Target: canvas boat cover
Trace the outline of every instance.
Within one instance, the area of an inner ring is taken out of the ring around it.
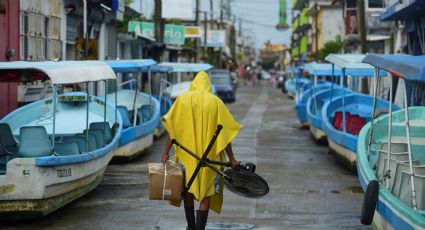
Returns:
[[[368,54],[363,62],[370,64],[381,69],[386,70],[390,72],[396,72],[402,75],[404,79],[408,80],[419,81],[425,82],[425,55],[419,56],[404,55],[400,54],[396,55],[374,54]]]
[[[366,63],[362,63],[363,59],[367,56],[363,54],[328,54],[330,55],[326,56],[325,60],[336,65],[337,66],[346,70],[346,75],[350,75],[354,77],[373,77],[374,75],[374,67]],[[383,71],[380,71],[380,76],[385,76],[387,72]]]
[[[160,67],[171,67],[171,71],[169,72],[188,72],[197,73],[203,71],[207,71],[213,68],[213,66],[209,64],[205,63],[183,63],[167,62],[163,62],[157,65]]]
[[[37,62],[17,61],[15,62],[0,62],[0,82],[30,82],[38,80],[51,80],[52,84],[62,85],[63,84],[74,84],[86,82],[94,82],[111,79],[116,79],[116,76],[113,70],[105,62],[99,61],[65,61],[55,62],[51,61],[43,62]]]
[[[155,61],[151,59],[133,59],[129,60],[109,60],[105,62],[116,72],[119,73],[132,73],[139,72],[143,70],[147,70],[149,66],[150,67],[156,64],[156,61]]]
[[[335,76],[337,76],[341,75],[341,68],[337,66],[334,67],[334,73],[332,70],[332,64],[328,63],[317,63],[313,62],[315,63],[308,63],[310,64],[306,65],[306,69],[311,75],[322,76],[332,76],[332,74],[333,72]]]

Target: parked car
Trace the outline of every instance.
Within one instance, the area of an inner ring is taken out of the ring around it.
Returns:
[[[224,69],[216,69],[211,71],[211,72],[210,78],[212,83],[216,90],[216,94],[225,102],[234,102],[236,98],[235,97],[236,86],[232,81],[231,76],[229,71]]]

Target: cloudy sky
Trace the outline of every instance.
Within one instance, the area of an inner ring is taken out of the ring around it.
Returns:
[[[282,31],[278,31],[274,28],[278,22],[279,12],[279,0],[230,0],[232,13],[237,18],[242,18],[242,23],[243,33],[250,36],[254,39],[257,48],[261,47],[265,42],[269,40],[273,43],[281,43],[289,45],[290,41],[290,30]],[[133,8],[138,9],[149,18],[149,17],[153,15],[154,0],[134,0]],[[219,6],[220,0],[213,0],[213,5],[214,17],[219,18]],[[210,0],[200,0],[201,4],[201,10],[206,11],[210,11]],[[292,0],[286,0],[288,9],[287,16],[291,16],[290,12]],[[239,19],[236,20],[236,26],[239,22]],[[288,22],[290,25],[290,18],[288,18]],[[192,0],[194,5],[195,0]]]

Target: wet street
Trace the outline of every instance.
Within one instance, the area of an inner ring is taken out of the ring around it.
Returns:
[[[255,88],[242,86],[238,89],[237,102],[228,105],[236,119],[243,124],[244,128],[233,143],[234,150],[237,160],[244,162],[254,162],[257,166],[257,172],[269,182],[270,192],[266,197],[258,199],[243,198],[225,190],[224,206],[221,215],[210,212],[208,229],[225,229],[231,227],[239,229],[364,229],[359,220],[363,198],[357,177],[336,162],[329,153],[326,145],[318,145],[312,139],[308,130],[300,130],[292,100],[278,90],[266,84]],[[160,162],[165,138],[163,136],[142,156],[129,163],[114,163],[108,166],[105,177],[101,185],[92,192],[60,209],[48,216],[37,220],[28,220],[0,227],[0,229],[169,229],[186,229],[186,223],[183,207],[177,209],[163,201],[148,201],[148,162]]]

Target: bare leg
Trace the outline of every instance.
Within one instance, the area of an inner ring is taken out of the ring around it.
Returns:
[[[207,197],[205,198],[201,201],[199,206],[199,210],[206,211],[208,211],[210,207],[210,197]]]
[[[188,208],[194,208],[194,195],[191,193],[187,193],[189,192],[185,193],[183,199],[184,197],[184,206]]]

